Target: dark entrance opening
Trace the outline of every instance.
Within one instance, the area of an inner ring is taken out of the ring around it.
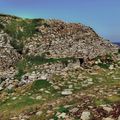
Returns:
[[[80,65],[81,67],[84,63],[84,58],[79,58]]]

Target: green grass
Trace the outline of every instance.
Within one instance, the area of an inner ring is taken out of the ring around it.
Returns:
[[[66,108],[63,106],[59,106],[59,109],[57,111],[61,113],[68,113],[69,112],[68,108]]]
[[[107,99],[97,99],[93,102],[95,102],[95,105],[100,106],[100,105],[111,104],[111,101]]]
[[[102,68],[107,69],[110,67],[110,64],[104,63],[99,63],[98,66]]]
[[[18,110],[22,109],[23,110],[27,107],[31,108],[31,107],[39,105],[37,106],[39,106],[45,103],[56,100],[62,97],[59,91],[54,90],[54,89],[50,83],[46,80],[37,80],[39,81],[35,81],[30,87],[26,88],[26,89],[25,95],[19,95],[16,100],[9,99],[4,102],[0,102],[0,112],[6,110],[11,111]],[[106,70],[100,69],[102,70],[98,72],[99,74],[92,75],[86,72],[86,71],[81,72],[77,72],[84,75],[89,78],[92,78],[94,83],[94,84],[89,86],[85,88],[84,87],[78,90],[79,91],[74,91],[74,93],[84,92],[88,94],[96,94],[97,98],[98,99],[94,98],[94,102],[90,103],[97,106],[105,104],[112,104],[120,101],[120,97],[118,92],[118,95],[113,95],[109,97],[108,96],[104,96],[104,92],[110,91],[108,90],[111,89],[115,90],[114,86],[118,87],[119,85],[119,80],[117,79],[113,79],[112,76],[113,75],[118,78],[120,75],[119,74],[120,70],[119,68],[111,71],[114,72],[109,76],[107,76],[107,73],[110,72],[109,69],[104,69]],[[56,105],[57,109],[55,109],[54,115],[49,116],[55,120],[58,120],[58,118],[56,114],[58,112],[63,113],[68,113],[69,108],[66,108],[62,105],[68,105],[68,103],[64,103],[64,102],[58,105]],[[100,95],[95,93],[94,88],[97,88],[98,86],[98,89],[103,88],[103,96]],[[41,100],[32,99],[32,98],[36,98],[38,96],[42,96],[43,99],[45,99],[45,101],[41,99]],[[46,111],[43,116],[43,114],[42,113],[42,118],[44,119],[48,119],[46,117]],[[24,66],[26,66],[24,62],[23,63],[18,65],[20,68]],[[71,100],[71,104],[78,104],[79,100],[78,102],[73,100],[72,102]],[[58,79],[61,77],[56,77],[55,80],[60,83],[61,81]],[[81,87],[80,84],[83,81],[77,81],[77,85]],[[72,81],[70,80],[75,78],[74,77],[72,78],[72,76],[68,81]],[[45,93],[46,90],[50,92],[51,93]],[[102,80],[103,81],[99,82],[100,79],[97,78],[101,78]],[[33,120],[38,117],[36,117],[34,115]],[[68,86],[68,82],[64,85]],[[43,88],[43,91],[40,91],[41,88]],[[26,94],[26,93],[30,93],[30,95]],[[61,106],[59,105],[61,104]],[[73,82],[74,84],[74,81]],[[19,99],[20,98],[22,99]],[[14,110],[13,109],[14,107]]]
[[[22,19],[18,21],[16,20],[11,21],[11,23],[6,26],[5,31],[12,37],[16,39],[20,40],[24,38],[27,38],[33,36],[34,33],[35,35],[35,24],[31,22],[29,22],[25,20],[22,20]]]
[[[21,80],[21,77],[26,73],[25,70],[27,63],[28,62],[24,59],[22,60],[20,60],[16,65],[18,72],[15,76],[16,79]]]
[[[7,24],[5,28],[4,27],[4,31],[12,37],[11,41],[10,42],[10,43],[14,48],[18,52],[21,54],[22,54],[24,46],[25,39],[28,39],[26,38],[31,37],[36,33],[35,28],[35,24],[31,22],[31,23],[25,20],[21,19],[22,20],[17,21],[19,20],[12,20],[11,23]]]
[[[38,90],[42,88],[48,88],[52,85],[46,80],[36,80],[38,81],[34,81],[31,87],[32,90]]]
[[[28,96],[19,96],[21,97],[17,97],[16,100],[13,100],[12,97],[7,100],[4,102],[0,102],[0,107],[1,105],[0,110],[3,110],[7,108],[7,110],[12,110],[10,109],[17,110],[18,110],[25,107],[40,103],[40,100],[33,99]],[[20,98],[22,99],[19,99]]]
[[[26,56],[26,60],[33,64],[39,65],[38,64],[52,63],[61,62],[66,65],[68,64],[68,60],[74,60],[74,58],[57,58],[59,59],[55,58],[48,58],[50,59],[45,58],[45,55],[41,55],[43,56]]]

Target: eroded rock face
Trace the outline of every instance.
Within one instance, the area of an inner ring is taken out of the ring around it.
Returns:
[[[11,39],[6,33],[2,32],[0,34],[0,71],[3,71],[8,69],[14,65],[19,58],[20,56],[19,55],[15,50],[10,44],[10,39]]]

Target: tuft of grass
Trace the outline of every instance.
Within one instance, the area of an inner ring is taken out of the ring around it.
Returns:
[[[12,37],[11,42],[10,40],[10,44],[15,48],[17,52],[19,52],[21,55],[24,47],[24,40],[29,37],[31,37],[36,33],[35,28],[35,24],[33,22],[29,22],[26,20],[20,19],[22,20],[17,21],[19,20],[12,20],[11,23],[7,24],[5,28],[4,27],[4,31]]]
[[[21,77],[26,73],[25,70],[27,64],[26,60],[23,60],[19,61],[16,65],[16,66],[18,70],[18,72],[15,76],[16,79],[21,80]]]
[[[19,40],[33,36],[34,33],[35,35],[35,24],[32,22],[30,22],[26,20],[22,20],[16,21],[18,20],[12,20],[14,21],[10,21],[12,22],[6,26],[5,30],[9,35],[15,39],[18,39]]]
[[[45,58],[45,55],[40,55],[42,56],[26,56],[26,60],[33,64],[38,64],[36,65],[40,64],[51,63],[62,62],[63,64],[67,66],[68,62],[68,60],[74,60],[74,58],[57,58],[59,59],[53,58],[48,58],[50,59]]]
[[[107,69],[110,67],[110,64],[104,63],[99,63],[98,66],[102,68]]]
[[[34,81],[31,87],[32,90],[38,90],[42,88],[47,88],[51,86],[51,84],[46,80],[38,80]]]
[[[58,112],[64,113],[68,113],[69,112],[68,108],[66,108],[63,106],[59,106]]]

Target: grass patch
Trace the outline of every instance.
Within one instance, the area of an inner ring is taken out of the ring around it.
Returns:
[[[31,87],[32,90],[38,90],[42,88],[47,88],[51,86],[51,84],[46,80],[36,80],[38,81],[34,81]]]
[[[107,104],[111,104],[113,102],[111,101],[107,98],[103,98],[105,99],[96,99],[95,101],[95,105],[99,106],[102,105]]]
[[[98,63],[98,66],[102,68],[107,69],[110,67],[110,64],[104,63]]]
[[[68,113],[69,112],[68,108],[63,107],[65,106],[60,106],[58,110],[58,112],[64,113]]]
[[[32,99],[28,96],[23,96],[16,98],[16,100],[13,100],[12,97],[4,102],[0,102],[0,107],[1,105],[0,110],[3,110],[7,108],[7,110],[9,110],[13,109],[13,111],[16,110],[22,109],[22,108],[36,104],[40,103],[40,100]],[[19,99],[20,98],[22,99]]]
[[[18,70],[18,72],[15,76],[16,79],[21,80],[21,78],[26,72],[25,71],[27,63],[27,61],[25,59],[20,61],[16,64],[16,66]]]
[[[114,103],[115,102],[119,102],[120,100],[120,96],[118,95],[115,95],[111,96],[107,98],[110,102]]]
[[[68,60],[74,60],[74,58],[60,58],[56,59],[54,58],[50,58],[48,59],[44,57],[46,56],[43,55],[41,56],[26,56],[26,60],[33,64],[38,64],[36,65],[40,64],[51,63],[61,62],[66,65],[68,64]]]
[[[11,23],[7,24],[5,28],[4,27],[4,31],[12,37],[11,42],[10,40],[10,44],[15,48],[13,49],[16,49],[21,55],[24,47],[25,38],[26,39],[29,37],[31,37],[36,33],[35,28],[35,23],[25,20],[21,19],[19,20],[12,20]]]
[[[33,36],[34,33],[35,35],[35,24],[26,20],[21,20],[23,19],[19,20],[20,21],[16,20],[11,21],[11,23],[6,26],[5,30],[9,35],[15,39],[22,40],[20,39],[27,38]]]

